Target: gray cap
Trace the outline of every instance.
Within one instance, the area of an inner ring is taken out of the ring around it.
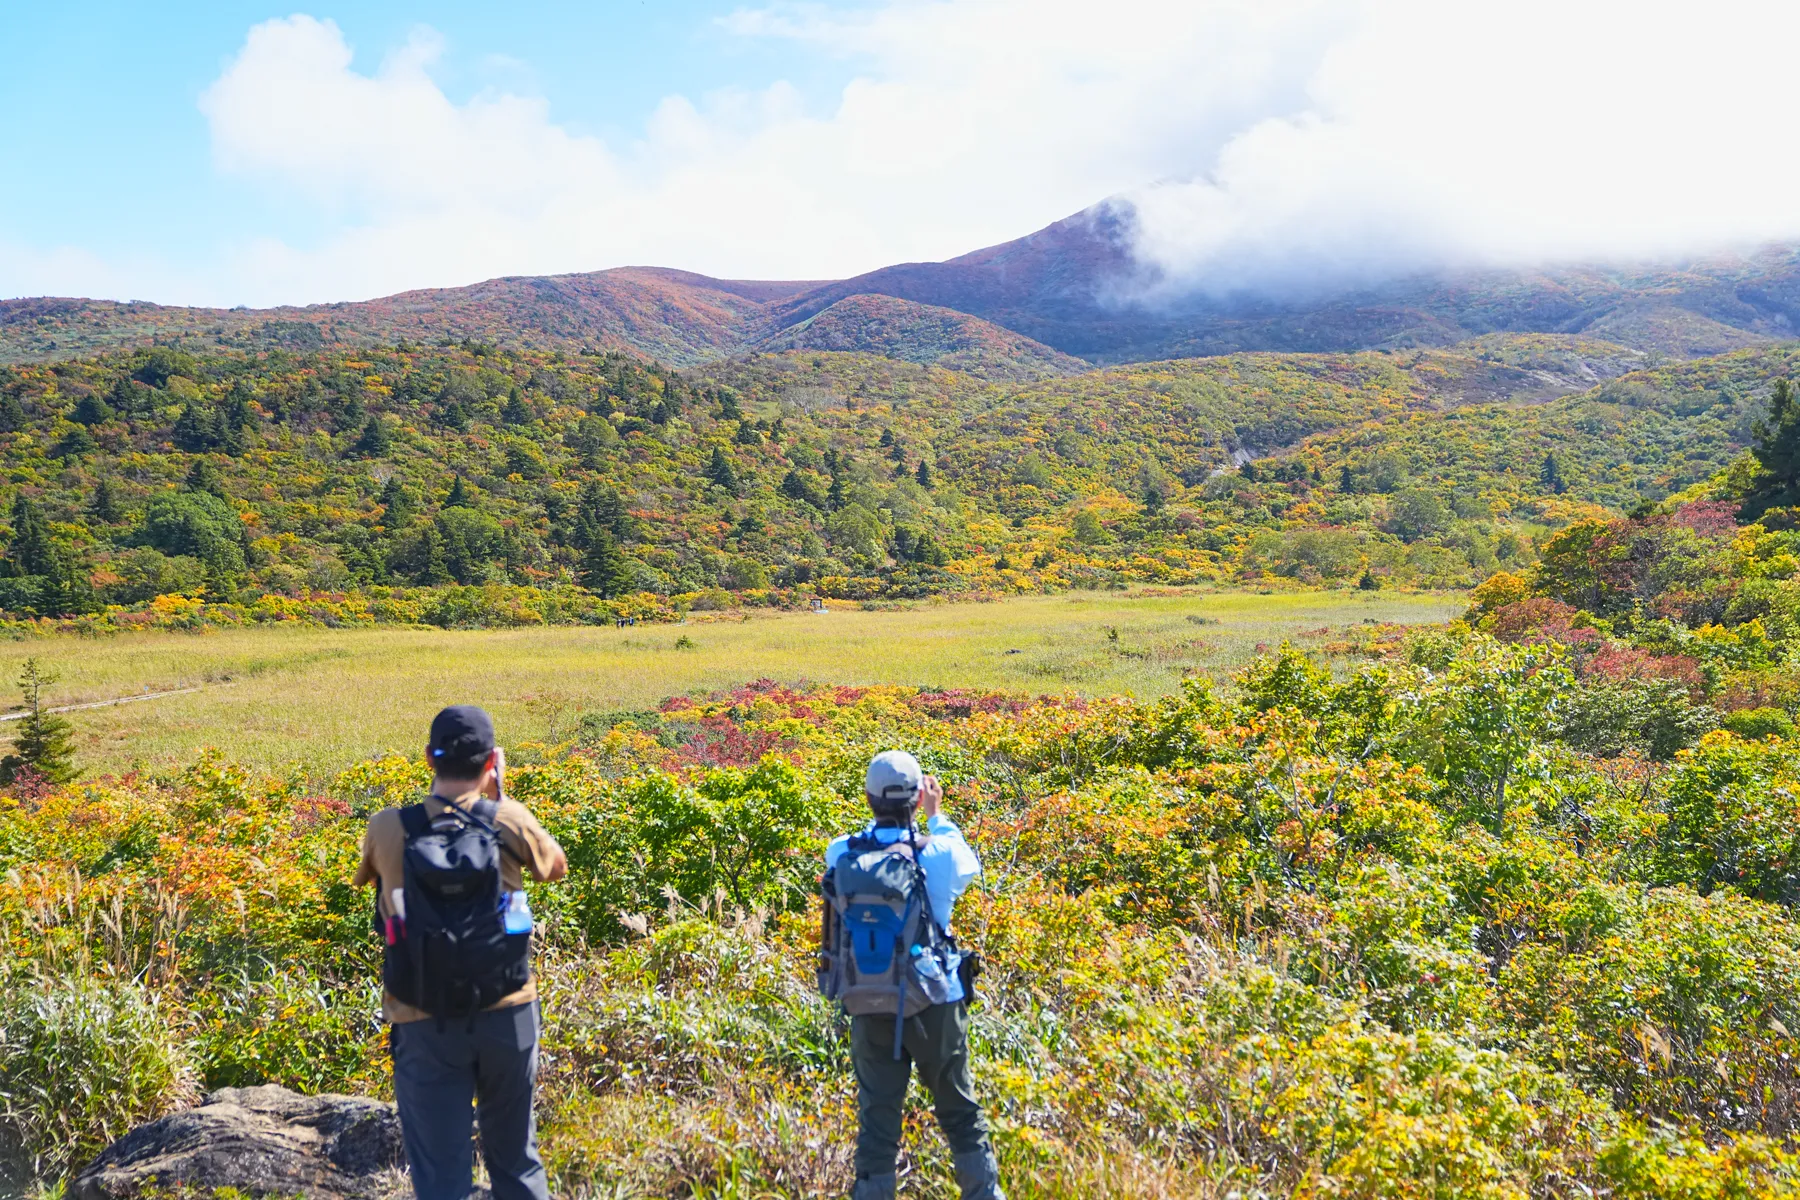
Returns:
[[[876,755],[870,764],[865,779],[865,791],[871,799],[900,803],[910,803],[916,796],[923,778],[922,768],[914,756],[904,751],[890,750]]]

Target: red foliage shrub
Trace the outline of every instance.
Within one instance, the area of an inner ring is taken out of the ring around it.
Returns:
[[[1669,523],[1686,527],[1703,537],[1734,537],[1738,528],[1736,519],[1737,505],[1731,502],[1719,501],[1697,501],[1681,506],[1668,516]]]
[[[1668,680],[1681,684],[1696,700],[1705,693],[1706,681],[1697,659],[1684,655],[1653,655],[1649,651],[1633,647],[1621,648],[1603,646],[1585,657],[1580,666],[1580,672],[1584,678],[1618,682],[1634,680]]]
[[[1554,642],[1577,647],[1598,644],[1601,640],[1599,632],[1591,628],[1575,628],[1572,622],[1580,610],[1567,603],[1547,597],[1532,597],[1497,609],[1482,625],[1500,640],[1516,642]]]

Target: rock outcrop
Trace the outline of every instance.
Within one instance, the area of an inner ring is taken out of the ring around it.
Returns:
[[[393,1105],[368,1099],[337,1095],[305,1096],[275,1085],[216,1091],[198,1108],[173,1113],[134,1129],[102,1152],[76,1179],[70,1194],[77,1200],[118,1200],[139,1195],[145,1188],[195,1190],[205,1194],[226,1186],[249,1194],[302,1195],[312,1200],[361,1200],[403,1187],[395,1173],[404,1161],[399,1119]]]

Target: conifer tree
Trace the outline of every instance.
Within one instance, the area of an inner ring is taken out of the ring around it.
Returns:
[[[529,425],[535,419],[535,415],[530,407],[524,400],[519,388],[515,385],[510,390],[507,402],[502,413],[502,422],[509,426]]]
[[[184,407],[175,422],[172,431],[172,439],[178,449],[194,453],[210,451],[219,447],[221,439],[217,415],[211,408],[201,403],[191,403]]]
[[[1559,461],[1554,453],[1546,453],[1540,468],[1540,483],[1554,493],[1560,495],[1566,491],[1567,485],[1562,475]]]
[[[26,660],[18,682],[27,712],[21,720],[13,743],[14,753],[0,760],[0,782],[11,783],[17,780],[22,769],[28,768],[52,784],[67,783],[80,773],[73,765],[74,749],[71,741],[72,727],[67,720],[47,711],[44,705],[44,691],[57,681],[58,676],[42,669],[36,656]]]
[[[123,519],[123,509],[117,493],[117,488],[111,477],[102,477],[96,486],[93,499],[92,512],[96,520],[105,524],[116,524]]]
[[[89,394],[79,400],[70,415],[72,421],[87,426],[94,426],[113,419],[117,414],[99,395]]]
[[[75,426],[60,441],[55,452],[58,457],[65,460],[78,459],[92,453],[98,449],[97,444],[85,426]]]
[[[1762,469],[1744,501],[1742,516],[1753,520],[1770,508],[1800,505],[1800,408],[1789,380],[1782,378],[1775,381],[1772,389],[1767,419],[1754,425],[1751,452]]]
[[[739,484],[738,478],[731,464],[724,454],[722,448],[715,446],[705,476],[713,483],[729,492],[735,493]]]
[[[24,428],[28,422],[28,417],[17,395],[10,391],[0,393],[0,432],[16,432]]]
[[[444,508],[465,507],[474,507],[462,476],[460,474],[454,477],[451,489],[443,504]]]
[[[52,540],[48,522],[39,507],[21,492],[15,498],[11,512],[12,538],[6,550],[4,561],[7,575],[15,577],[56,575],[60,557]]]
[[[386,425],[379,416],[371,413],[366,422],[355,446],[355,452],[362,457],[382,457],[388,454],[391,448],[391,438]]]
[[[221,499],[228,499],[223,476],[214,464],[206,458],[196,458],[184,480],[184,488],[190,492],[211,494]]]
[[[915,479],[919,486],[926,489],[933,488],[933,479],[931,469],[925,460],[921,459],[916,470]]]
[[[441,533],[435,525],[427,525],[421,534],[424,561],[419,576],[421,583],[427,586],[439,586],[453,582],[453,577],[449,568],[445,541]]]
[[[580,574],[582,585],[603,598],[611,599],[625,594],[631,590],[631,573],[621,550],[609,531],[603,528],[593,530],[592,539],[581,561]]]
[[[409,523],[415,511],[412,494],[406,489],[400,475],[389,476],[378,499],[384,510],[383,523],[390,531],[400,528]]]

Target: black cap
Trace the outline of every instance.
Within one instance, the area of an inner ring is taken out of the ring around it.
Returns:
[[[433,767],[447,772],[452,776],[475,773],[497,745],[492,718],[481,708],[470,705],[458,705],[442,709],[431,722],[427,751]]]

